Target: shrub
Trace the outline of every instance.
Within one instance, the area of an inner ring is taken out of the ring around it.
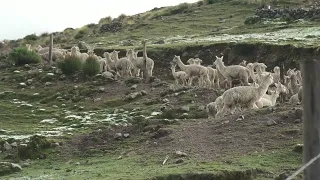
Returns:
[[[76,35],[74,37],[75,39],[79,39],[84,37],[84,34],[80,31],[78,31]]]
[[[188,11],[190,7],[190,4],[186,3],[182,3],[177,6],[170,8],[170,14],[175,15],[173,14],[178,14],[183,13]]]
[[[80,58],[76,56],[66,55],[65,59],[57,62],[58,67],[59,67],[64,74],[69,75],[75,74],[77,72],[81,70],[82,64],[82,63]]]
[[[102,18],[99,20],[99,24],[110,24],[112,21],[112,17],[111,16],[107,16],[109,17]]]
[[[254,16],[247,17],[244,22],[244,24],[248,25],[253,24],[255,24],[261,22],[261,18],[258,16],[254,15]]]
[[[93,76],[99,73],[100,71],[100,65],[98,61],[95,57],[91,56],[89,56],[85,62],[83,66],[83,72],[84,74],[89,76]]]
[[[29,51],[26,47],[21,47],[23,48],[17,48],[13,50],[13,51],[9,53],[8,58],[11,62],[12,62],[17,66],[28,64],[31,64],[40,63],[42,60],[40,55],[33,51]]]
[[[37,38],[36,34],[31,34],[24,37],[25,40],[34,41],[38,40],[38,36]]]
[[[47,32],[45,32],[40,35],[41,37],[45,37],[49,36],[49,33]]]

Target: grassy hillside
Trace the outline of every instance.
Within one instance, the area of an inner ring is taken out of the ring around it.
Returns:
[[[215,36],[226,34],[238,34],[268,32],[276,31],[282,29],[300,27],[309,27],[318,26],[319,22],[300,23],[294,22],[281,24],[283,23],[266,24],[262,23],[251,25],[245,25],[244,22],[247,17],[254,15],[255,11],[262,4],[250,3],[245,1],[233,0],[209,0],[210,4],[201,2],[190,4],[184,3],[177,6],[156,8],[147,12],[131,16],[122,15],[115,19],[111,19],[110,17],[102,18],[98,24],[90,24],[78,29],[67,28],[62,32],[55,32],[55,44],[59,44],[63,47],[69,47],[76,44],[80,41],[84,41],[90,44],[95,44],[99,47],[104,48],[118,46],[131,46],[140,45],[141,39],[149,39],[151,43],[161,43],[162,40],[167,44],[183,43],[184,39],[192,37],[195,44],[198,38],[204,37],[212,35]],[[38,37],[31,35],[27,36],[15,43],[16,45],[30,43],[35,46],[38,44],[47,45],[49,41],[48,33],[44,33]],[[280,1],[271,7],[275,8],[285,6],[296,7],[307,4],[300,1],[291,1]],[[108,29],[108,33],[100,29]],[[106,25],[106,28],[101,27]]]

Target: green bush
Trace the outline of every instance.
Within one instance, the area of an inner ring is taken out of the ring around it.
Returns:
[[[40,55],[33,51],[29,51],[26,47],[21,47],[23,48],[17,48],[10,52],[8,56],[8,60],[15,64],[17,66],[28,64],[33,64],[40,63],[42,60]]]
[[[76,72],[80,71],[82,67],[82,63],[80,58],[75,56],[67,55],[64,60],[58,61],[57,64],[58,66],[64,74],[69,75],[75,74]]]
[[[254,15],[254,16],[247,17],[244,22],[244,24],[248,25],[260,23],[261,22],[261,18],[258,16]]]
[[[89,56],[87,60],[85,62],[83,66],[83,72],[84,74],[89,76],[93,76],[99,73],[100,71],[100,65],[98,61],[95,57],[91,56]]]
[[[31,34],[24,37],[25,40],[35,41],[38,40],[38,36],[37,38],[36,34]]]

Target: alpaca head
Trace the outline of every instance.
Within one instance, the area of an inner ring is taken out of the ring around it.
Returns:
[[[277,66],[275,66],[274,69],[274,73],[279,74],[280,74],[280,68]]]
[[[194,60],[196,59],[193,58],[189,58],[191,59],[188,59],[187,63],[190,64],[194,64]]]
[[[259,65],[261,69],[264,73],[267,67],[264,63],[258,63],[258,67]]]
[[[114,59],[118,59],[118,54],[121,52],[119,51],[114,50],[112,53],[112,58]]]
[[[170,68],[171,70],[175,70],[176,66],[176,64],[171,63]]]
[[[76,55],[77,53],[78,52],[76,47],[74,45],[71,49],[71,53],[72,55]]]
[[[127,49],[126,55],[127,57],[130,56],[134,57],[134,50],[133,49],[129,49],[128,51]]]
[[[278,93],[283,93],[288,94],[289,92],[290,91],[286,88],[287,87],[283,85],[279,82],[280,83],[275,83],[276,89],[276,91],[280,92]]]
[[[176,64],[180,61],[181,61],[180,56],[177,56],[175,55],[172,61],[172,62]]]
[[[254,68],[254,64],[253,63],[249,63],[245,66],[250,70],[253,70]]]
[[[199,58],[195,58],[194,60],[194,64],[200,65],[200,64],[204,62]]]
[[[262,81],[260,85],[264,84],[268,86],[272,84],[273,82],[273,77],[270,73],[266,74],[268,75],[262,76]]]
[[[220,57],[216,56],[215,55],[216,59],[214,63],[213,64],[213,65],[217,65],[218,63],[222,63],[223,65],[223,56]]]

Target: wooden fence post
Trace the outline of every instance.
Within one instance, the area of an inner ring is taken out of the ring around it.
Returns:
[[[53,34],[50,34],[50,38],[49,51],[49,61],[51,65],[52,63],[52,56],[53,42]]]
[[[303,80],[303,160],[304,164],[308,163],[311,159],[317,156],[320,152],[320,61],[312,60],[306,60],[300,64],[302,72]],[[314,162],[308,167],[304,171],[304,180],[316,180],[320,179],[320,158]]]

